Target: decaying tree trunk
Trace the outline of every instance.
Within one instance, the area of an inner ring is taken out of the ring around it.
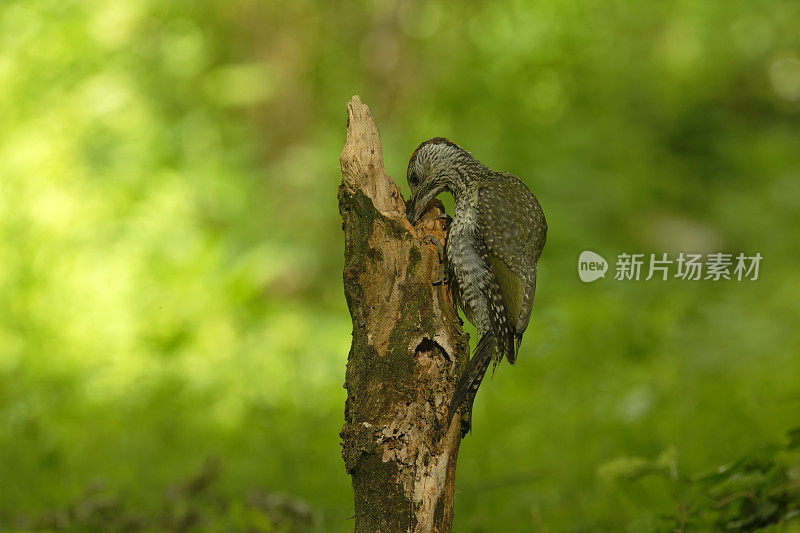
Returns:
[[[456,462],[460,441],[460,417],[447,429],[446,414],[458,374],[466,363],[469,350],[468,339],[460,327],[448,285],[431,285],[441,277],[442,269],[435,245],[423,243],[421,239],[430,233],[445,242],[441,205],[431,209],[413,229],[406,218],[404,201],[396,183],[384,171],[380,135],[367,107],[355,95],[347,105],[348,125],[346,142],[340,161],[343,177],[337,196],[345,235],[344,289],[353,324],[353,338],[346,371],[345,423],[342,431],[344,464],[353,481],[356,532],[446,532],[451,530]]]

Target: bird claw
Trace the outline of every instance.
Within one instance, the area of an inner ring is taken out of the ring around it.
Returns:
[[[452,217],[445,213],[442,213],[444,214],[438,216],[435,220],[441,220],[445,221],[445,228],[449,227],[452,223],[453,219]]]
[[[434,235],[426,235],[422,240],[425,244],[432,243],[436,246],[439,258],[439,262],[442,263],[444,262],[444,248],[439,238]]]
[[[440,264],[445,263],[445,252],[444,247],[440,239],[436,236],[431,234],[432,235],[427,235],[422,239],[425,244],[431,243],[436,246]],[[443,268],[443,273],[440,279],[432,282],[432,285],[437,286],[443,284],[449,284],[450,280],[450,274],[447,268]]]

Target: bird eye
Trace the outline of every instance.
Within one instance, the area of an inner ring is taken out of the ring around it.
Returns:
[[[414,187],[419,184],[419,177],[415,170],[414,172],[413,170],[409,173],[408,178],[408,182],[410,186]]]

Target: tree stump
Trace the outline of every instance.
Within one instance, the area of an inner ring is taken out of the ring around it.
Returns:
[[[456,465],[460,439],[460,417],[456,416],[451,427],[446,427],[448,405],[469,355],[468,336],[462,331],[449,286],[432,284],[444,272],[435,245],[422,242],[425,235],[435,235],[444,244],[446,236],[440,203],[431,208],[414,228],[405,217],[405,204],[398,186],[385,172],[379,133],[367,106],[355,95],[347,105],[348,121],[346,142],[340,160],[343,178],[337,194],[345,238],[344,289],[354,329],[344,386],[348,391],[342,432],[344,464],[353,481],[356,532],[451,532]]]

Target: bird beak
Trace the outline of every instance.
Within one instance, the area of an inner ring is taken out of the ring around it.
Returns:
[[[406,205],[406,215],[408,219],[412,226],[417,222],[421,215],[416,207],[417,203],[416,198],[413,194]]]
[[[408,219],[412,226],[421,218],[430,203],[431,199],[424,201],[426,199],[412,195],[406,207],[406,214]]]
[[[420,219],[436,196],[443,190],[443,187],[438,187],[436,188],[427,190],[418,190],[417,194],[413,194],[407,205],[406,212],[408,219],[413,226]]]

